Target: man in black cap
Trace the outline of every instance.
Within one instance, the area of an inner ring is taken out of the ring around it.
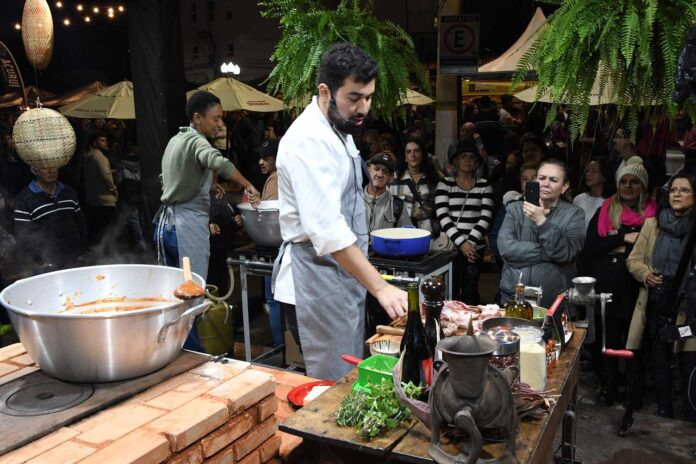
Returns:
[[[368,230],[372,231],[384,228],[399,227],[412,224],[400,198],[392,195],[387,188],[393,179],[395,167],[392,157],[386,153],[378,153],[368,161],[369,171],[371,182],[366,185],[364,190],[366,203],[366,215]]]
[[[279,143],[278,139],[264,141],[259,150],[259,165],[263,174],[268,176],[265,182],[262,192],[261,201],[276,200],[278,199],[278,180],[276,166],[276,159]]]

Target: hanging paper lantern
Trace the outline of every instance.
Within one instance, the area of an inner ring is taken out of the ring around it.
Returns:
[[[56,111],[46,108],[33,108],[26,111],[16,120],[13,132],[14,143],[18,154],[26,163],[35,168],[58,168],[67,164],[73,155],[76,147],[76,138],[74,130],[66,118]]]
[[[22,22],[22,37],[25,49],[29,62],[38,70],[44,70],[48,65],[52,56],[54,36],[53,21],[50,9],[46,0],[26,0],[23,11]]]

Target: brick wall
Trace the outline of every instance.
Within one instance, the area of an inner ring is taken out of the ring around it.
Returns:
[[[294,412],[287,403],[287,391],[294,386],[312,380],[300,375],[256,367],[240,361],[231,361],[227,364],[207,363],[155,386],[113,407],[47,435],[23,447],[0,457],[0,464],[77,463],[89,464],[178,463],[196,464],[206,462],[218,464],[225,463],[259,464],[281,462],[280,456],[288,457],[301,445],[301,439],[278,432],[278,422]],[[20,344],[0,348],[0,385],[37,369]]]

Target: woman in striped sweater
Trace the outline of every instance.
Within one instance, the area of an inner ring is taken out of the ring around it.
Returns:
[[[453,177],[447,177],[438,184],[435,199],[436,214],[442,230],[460,253],[455,258],[453,268],[453,297],[470,304],[478,304],[480,298],[478,290],[480,267],[485,246],[485,237],[493,219],[493,189],[486,179],[477,179],[475,173],[480,161],[475,146],[460,144],[459,149],[450,158],[450,163],[454,168]]]

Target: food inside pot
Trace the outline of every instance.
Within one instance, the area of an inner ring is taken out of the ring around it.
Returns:
[[[162,305],[162,303],[169,303],[178,301],[160,297],[144,297],[140,298],[112,297],[98,299],[75,305],[69,297],[65,301],[64,307],[57,312],[63,314],[92,314],[110,312],[120,312],[147,309]]]

